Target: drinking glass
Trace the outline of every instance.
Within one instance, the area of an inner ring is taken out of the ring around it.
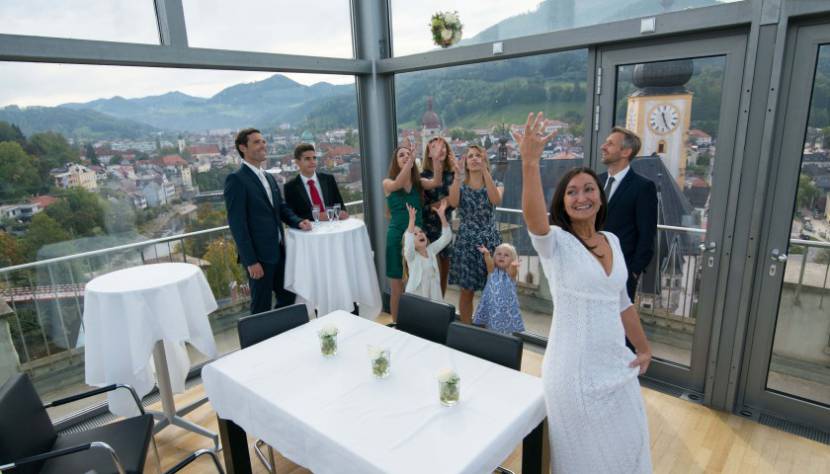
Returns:
[[[371,346],[368,349],[372,372],[373,375],[377,378],[386,378],[389,374],[391,365],[390,352],[389,348],[383,348]]]
[[[340,211],[341,207],[339,203],[338,204],[334,204],[333,209],[334,207],[334,219],[335,221],[339,221],[340,219],[339,214],[340,216]]]
[[[320,210],[319,206],[315,205],[314,205],[312,209],[312,215],[314,222],[315,225],[319,224]]]
[[[452,406],[458,403],[460,396],[460,380],[455,380],[453,381],[439,381],[439,399],[441,404],[448,407]]]
[[[334,218],[334,208],[328,207],[330,208],[326,208],[326,212],[329,222],[333,222]]]

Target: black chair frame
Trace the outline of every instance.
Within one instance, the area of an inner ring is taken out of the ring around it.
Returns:
[[[45,461],[84,451],[101,450],[107,453],[112,460],[115,469],[118,474],[126,474],[126,470],[114,448],[107,443],[102,441],[91,442],[45,452],[23,458],[4,464],[0,465],[0,472],[9,470],[34,463]],[[148,417],[137,393],[133,387],[125,384],[112,384],[107,386],[94,389],[81,393],[51,401],[43,404],[43,409],[51,408],[82,400],[97,395],[120,389],[128,390],[140,413],[140,417]],[[204,454],[211,456],[218,473],[225,474],[214,451],[207,449],[200,449],[178,463],[164,474],[174,474]],[[160,460],[152,432],[150,436],[156,458],[160,465]]]

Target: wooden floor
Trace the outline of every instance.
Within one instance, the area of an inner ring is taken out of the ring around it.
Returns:
[[[822,444],[777,430],[737,416],[717,411],[645,388],[643,394],[648,414],[654,472],[659,473],[830,473],[830,446]],[[196,449],[212,446],[208,439],[174,427],[163,429],[156,437],[162,468],[167,469]],[[188,419],[214,431],[218,429],[215,414],[208,403],[189,414]],[[525,349],[522,370],[539,376],[542,358],[541,354]],[[281,474],[295,474],[310,472],[279,456],[276,470]],[[176,397],[177,405],[185,404],[204,396],[202,385]],[[182,472],[205,473],[215,472],[209,459],[202,458]],[[520,472],[520,445],[502,465],[516,472]],[[251,452],[254,473],[266,473],[263,467]],[[156,461],[152,453],[148,459],[146,472],[156,472]],[[249,438],[249,446],[254,441]]]

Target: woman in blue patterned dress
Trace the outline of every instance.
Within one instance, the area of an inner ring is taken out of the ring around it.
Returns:
[[[484,289],[487,277],[487,270],[478,248],[483,245],[492,252],[501,241],[496,225],[495,210],[502,200],[503,187],[496,184],[491,175],[486,150],[479,146],[471,145],[456,167],[455,176],[448,197],[449,205],[457,209],[460,221],[460,225],[453,248],[449,279],[449,283],[458,285],[461,289],[459,300],[459,311],[462,323],[472,324],[473,298],[475,291]]]
[[[446,201],[454,176],[455,156],[448,142],[442,137],[434,137],[428,142],[424,158],[422,162],[421,185],[424,192],[424,202],[422,219],[423,223],[423,230],[431,242],[437,241],[442,235],[442,224],[436,212],[442,201]],[[445,295],[450,264],[451,247],[447,245],[438,255],[441,294]],[[446,211],[446,219],[451,220],[453,208],[449,206]]]
[[[520,311],[517,292],[517,281],[519,261],[515,247],[507,243],[501,243],[491,256],[490,252],[484,245],[478,248],[483,256],[488,273],[487,281],[473,318],[473,323],[504,334],[511,334],[517,332],[523,332],[525,329]]]

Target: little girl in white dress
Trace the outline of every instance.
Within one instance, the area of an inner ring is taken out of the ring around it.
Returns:
[[[403,255],[404,259],[404,276],[407,280],[405,292],[415,294],[439,301],[443,300],[440,285],[440,275],[436,255],[449,244],[452,239],[452,232],[445,216],[447,203],[445,199],[436,210],[442,226],[441,237],[434,242],[429,243],[427,236],[420,228],[415,225],[418,210],[408,205],[409,219],[408,228],[404,235]]]

